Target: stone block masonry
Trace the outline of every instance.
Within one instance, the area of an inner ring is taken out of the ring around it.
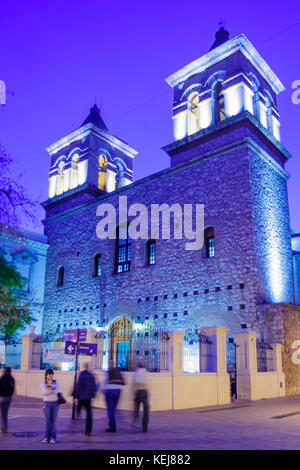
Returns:
[[[269,343],[280,343],[283,345],[282,368],[285,374],[286,384],[286,394],[296,394],[300,393],[300,307],[284,303],[280,303],[278,304],[266,304],[266,315],[267,337]]]
[[[253,206],[258,202],[257,193],[253,191],[252,178],[258,178],[258,171],[251,172],[251,146],[248,140],[232,145],[228,142],[226,146],[202,155],[194,155],[192,159],[113,192],[79,202],[78,197],[74,208],[71,197],[48,207],[45,228],[49,243],[46,280],[43,332],[80,326],[95,325],[97,320],[104,319],[107,324],[121,316],[138,317],[159,329],[180,329],[197,328],[203,325],[218,324],[229,328],[230,332],[239,331],[244,323],[250,329],[260,332],[260,325],[257,315],[257,305],[268,296],[268,279],[264,279],[258,262],[260,246],[255,243],[254,234],[257,227]],[[185,251],[185,240],[156,240],[156,265],[146,266],[146,240],[133,241],[131,268],[129,272],[115,274],[115,240],[99,240],[96,235],[96,209],[100,203],[110,203],[117,207],[119,195],[128,197],[128,206],[136,202],[143,203],[149,208],[151,204],[205,204],[205,226],[214,226],[215,240],[215,257],[206,258],[203,251]],[[102,261],[102,272],[99,278],[93,278],[93,257],[100,252]],[[64,285],[57,288],[57,273],[59,266],[64,266]],[[264,162],[264,167],[268,169],[268,163]]]

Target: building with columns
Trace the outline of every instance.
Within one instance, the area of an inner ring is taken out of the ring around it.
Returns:
[[[280,123],[276,97],[285,87],[244,34],[233,38],[221,27],[210,50],[198,59],[168,77],[166,81],[174,90],[173,120],[174,141],[163,148],[170,157],[170,167],[138,181],[133,181],[133,160],[138,153],[106,128],[96,104],[80,128],[47,148],[51,158],[49,177],[49,199],[43,203],[46,213],[44,223],[49,245],[46,274],[43,333],[61,334],[65,329],[101,327],[116,333],[109,346],[111,359],[118,363],[118,353],[130,359],[132,344],[122,332],[144,327],[154,330],[194,331],[198,328],[219,325],[228,328],[228,337],[247,329],[253,331],[265,342],[273,341],[273,324],[282,308],[294,308],[298,292],[294,285],[295,275],[287,193],[288,174],[284,167],[290,156],[280,140]],[[204,243],[201,250],[185,250],[185,239],[152,238],[133,240],[127,236],[127,228],[117,228],[117,239],[99,240],[96,231],[98,222],[97,209],[100,204],[110,204],[117,208],[120,196],[126,196],[128,206],[139,203],[150,209],[151,205],[204,204]]]

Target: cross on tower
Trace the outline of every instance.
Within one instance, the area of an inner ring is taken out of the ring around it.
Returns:
[[[221,18],[218,24],[220,27],[220,28],[224,26],[225,25],[225,21],[222,19]]]

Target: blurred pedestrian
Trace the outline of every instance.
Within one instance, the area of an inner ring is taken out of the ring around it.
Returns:
[[[121,393],[122,388],[125,384],[124,379],[119,369],[110,365],[107,375],[107,378],[104,384],[103,388],[103,392],[105,396],[106,402],[109,421],[109,426],[106,430],[106,432],[116,432],[116,421],[115,412]]]
[[[143,404],[143,417],[142,422],[143,432],[148,432],[149,416],[149,400],[150,378],[149,374],[142,363],[139,363],[133,376],[132,384],[134,399],[134,419],[137,420],[141,403]]]
[[[42,384],[42,388],[44,397],[44,411],[46,419],[46,426],[45,437],[42,442],[54,444],[56,441],[56,422],[58,411],[59,406],[58,399],[58,392],[60,391],[58,382],[54,378],[54,373],[52,369],[47,369],[45,373],[45,380]]]
[[[8,412],[12,397],[14,393],[15,387],[15,383],[14,379],[11,374],[11,367],[5,367],[2,375],[0,379],[0,401],[1,413],[2,423],[1,430],[4,435],[7,431],[8,417]]]
[[[77,415],[78,417],[83,406],[86,410],[86,416],[85,435],[90,436],[92,431],[92,413],[91,400],[95,397],[97,389],[95,379],[93,375],[89,370],[89,364],[85,363],[85,369],[80,373],[76,388],[73,393],[73,397],[77,406]]]

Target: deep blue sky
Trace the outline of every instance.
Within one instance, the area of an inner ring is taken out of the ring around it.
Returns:
[[[300,232],[300,105],[291,104],[292,82],[300,78],[300,5],[297,0],[281,2],[254,0],[250,2],[224,1],[202,2],[198,0],[152,0],[147,2],[142,0],[62,0],[12,1],[1,3],[0,49],[1,53],[0,77],[14,94],[7,97],[7,105],[0,108],[0,140],[14,157],[14,174],[23,173],[23,183],[32,197],[41,201],[47,199],[49,158],[45,148],[80,126],[96,99],[108,129],[140,152],[135,161],[135,179],[139,179],[169,166],[168,157],[160,148],[173,140],[171,112],[173,99],[172,90],[165,81],[166,77],[207,52],[213,43],[219,20],[224,19],[231,38],[243,32],[279,77],[287,89],[278,96],[282,142],[293,155],[286,167],[291,176],[288,184],[292,227]],[[35,230],[42,231],[41,223]]]

